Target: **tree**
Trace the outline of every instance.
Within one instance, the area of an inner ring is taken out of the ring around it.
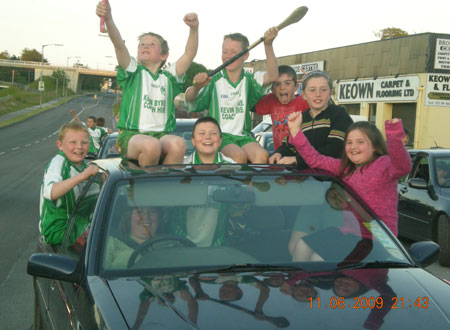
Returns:
[[[192,82],[194,77],[197,73],[204,72],[208,72],[208,71],[204,65],[193,62],[192,63],[186,73],[186,76],[185,81],[183,85],[183,90],[185,91],[188,87],[192,85]]]
[[[21,59],[23,61],[28,61],[41,62],[42,56],[42,54],[35,49],[31,49],[25,48],[22,50]],[[45,59],[42,61],[47,62],[49,62]]]
[[[10,58],[10,53],[9,55],[8,51],[4,50],[6,51],[1,52],[0,55],[0,59],[5,59],[9,60]]]
[[[380,30],[379,31],[374,33],[374,35],[382,40],[394,38],[407,36],[409,35],[408,32],[405,31],[399,28],[392,27],[388,27]]]

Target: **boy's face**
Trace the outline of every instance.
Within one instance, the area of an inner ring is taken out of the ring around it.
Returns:
[[[191,139],[193,146],[197,149],[198,154],[203,155],[215,155],[221,144],[222,140],[219,129],[214,123],[208,122],[204,122],[197,125]]]
[[[138,47],[138,61],[142,63],[160,63],[166,60],[169,54],[162,54],[161,45],[159,39],[153,36],[149,35],[143,37],[140,41]]]
[[[80,165],[84,159],[88,151],[89,145],[89,134],[84,131],[72,130],[68,130],[63,137],[62,141],[58,140],[56,143],[58,147],[72,163],[76,165]]]
[[[272,84],[272,91],[275,96],[280,103],[285,105],[292,101],[298,88],[298,83],[295,83],[293,79],[290,75],[286,74],[281,74],[276,82]]]
[[[326,78],[322,77],[315,77],[309,79],[305,88],[302,93],[304,98],[308,103],[311,110],[320,111],[325,110],[331,97],[331,90],[329,86]]]
[[[91,129],[95,127],[96,123],[94,120],[95,119],[89,118],[87,120],[87,124],[90,129],[91,127]]]
[[[239,53],[243,50],[241,42],[227,38],[223,41],[222,52],[222,62],[225,62]],[[242,70],[243,64],[248,58],[249,54],[248,52],[226,67],[227,71],[235,72],[234,71]]]

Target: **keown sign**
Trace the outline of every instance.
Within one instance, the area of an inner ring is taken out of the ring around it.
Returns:
[[[339,103],[368,102],[381,102],[416,101],[418,97],[419,76],[406,76],[408,77],[388,78],[381,78],[374,80],[341,81],[337,84],[336,91],[336,98]]]
[[[425,106],[441,106],[450,107],[450,74],[428,74],[427,77],[426,93],[425,100]]]
[[[316,71],[318,70],[323,71],[324,69],[324,61],[316,61],[318,62],[313,62],[298,64],[291,65],[291,67],[295,70],[297,74],[301,74],[306,73],[312,71]]]
[[[450,69],[450,39],[436,39],[436,46],[435,57],[434,68],[437,69]]]

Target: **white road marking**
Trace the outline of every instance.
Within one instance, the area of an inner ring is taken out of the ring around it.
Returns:
[[[0,152],[0,156],[6,153],[7,152]]]
[[[27,147],[31,146],[31,144],[26,144],[25,147]]]
[[[40,143],[39,139],[38,141],[33,142],[36,144]]]
[[[16,148],[12,148],[11,151],[15,151],[20,149],[20,147],[14,147]]]

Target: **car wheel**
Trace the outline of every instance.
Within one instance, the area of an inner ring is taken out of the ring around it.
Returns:
[[[450,218],[444,214],[439,217],[438,222],[438,243],[440,247],[440,259],[439,261],[441,266],[450,266]]]

